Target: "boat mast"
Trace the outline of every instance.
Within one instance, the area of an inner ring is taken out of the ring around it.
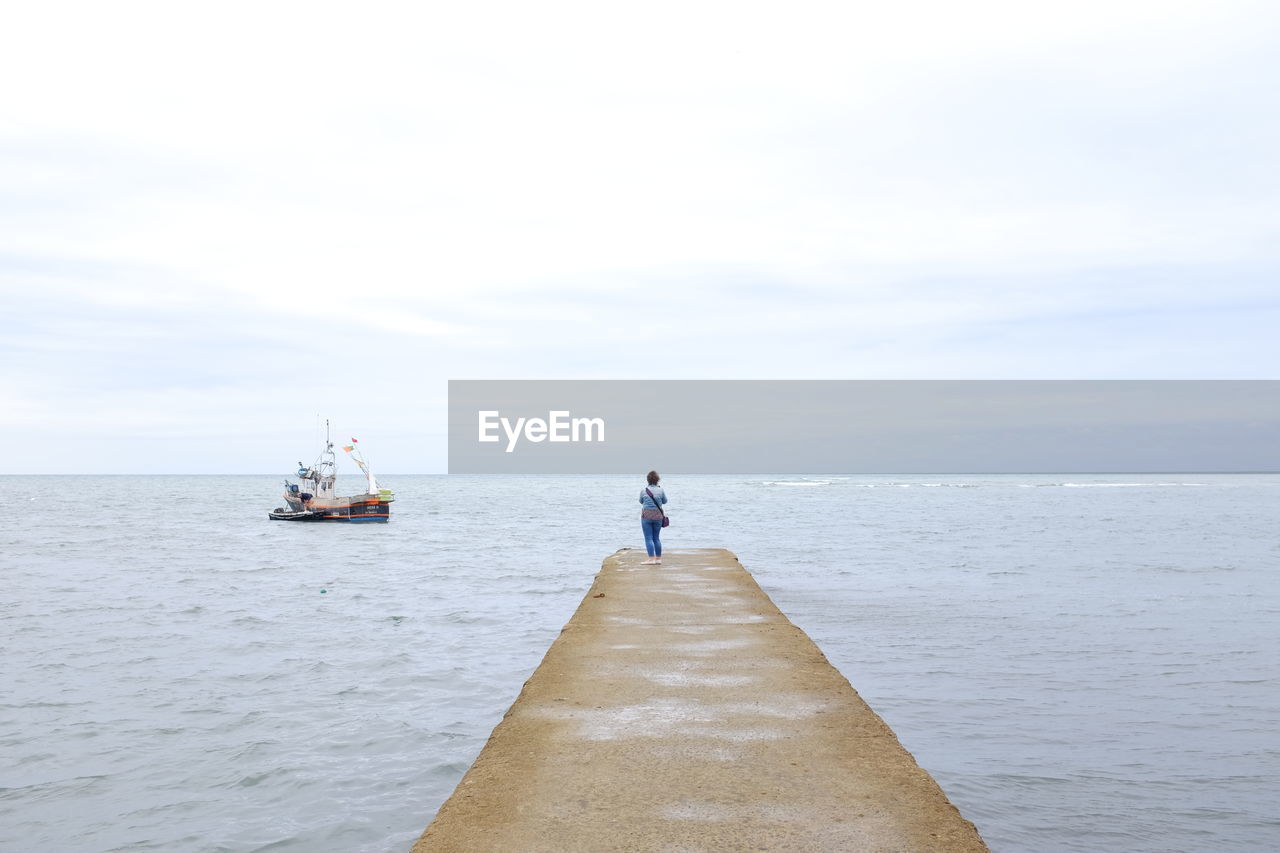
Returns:
[[[325,419],[326,433],[325,446],[313,467],[315,478],[315,492],[317,497],[332,498],[336,479],[336,459],[331,441],[329,420]]]

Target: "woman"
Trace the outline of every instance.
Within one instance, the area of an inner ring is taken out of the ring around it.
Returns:
[[[660,535],[664,514],[660,507],[668,502],[667,496],[659,484],[660,478],[656,471],[650,471],[647,476],[647,486],[640,494],[640,502],[642,506],[641,522],[647,552],[650,558],[641,565],[654,565],[661,564],[662,549]]]

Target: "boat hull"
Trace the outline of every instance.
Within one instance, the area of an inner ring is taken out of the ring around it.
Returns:
[[[349,523],[385,523],[389,521],[390,511],[390,502],[377,495],[359,495],[325,500],[313,500],[305,512],[300,501],[288,500],[289,512],[279,511],[268,513],[271,520],[298,520]]]
[[[270,520],[293,521],[320,521],[324,518],[323,514],[307,511],[293,511],[282,508],[278,508],[277,510],[269,512],[268,516]]]

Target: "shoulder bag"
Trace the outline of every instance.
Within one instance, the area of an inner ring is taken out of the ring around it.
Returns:
[[[661,528],[666,528],[670,526],[670,518],[665,513],[661,505],[654,496],[650,489],[646,487],[645,492],[653,501],[656,507],[662,516]]]

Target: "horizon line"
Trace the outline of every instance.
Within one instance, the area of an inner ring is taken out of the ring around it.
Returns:
[[[675,476],[915,476],[1038,476],[1061,475],[1212,475],[1235,474],[1280,474],[1280,470],[1265,469],[1233,470],[1049,470],[1027,471],[757,471],[683,472]],[[62,477],[127,476],[188,477],[199,476],[290,477],[273,472],[264,473],[226,472],[222,473],[170,472],[159,473],[117,472],[73,473],[60,472],[20,473],[0,472],[0,477]],[[416,473],[379,473],[377,477],[417,477],[421,476],[454,477],[600,477],[644,476],[628,472],[571,473],[532,472],[479,473],[420,472]],[[358,475],[346,474],[350,478]]]

